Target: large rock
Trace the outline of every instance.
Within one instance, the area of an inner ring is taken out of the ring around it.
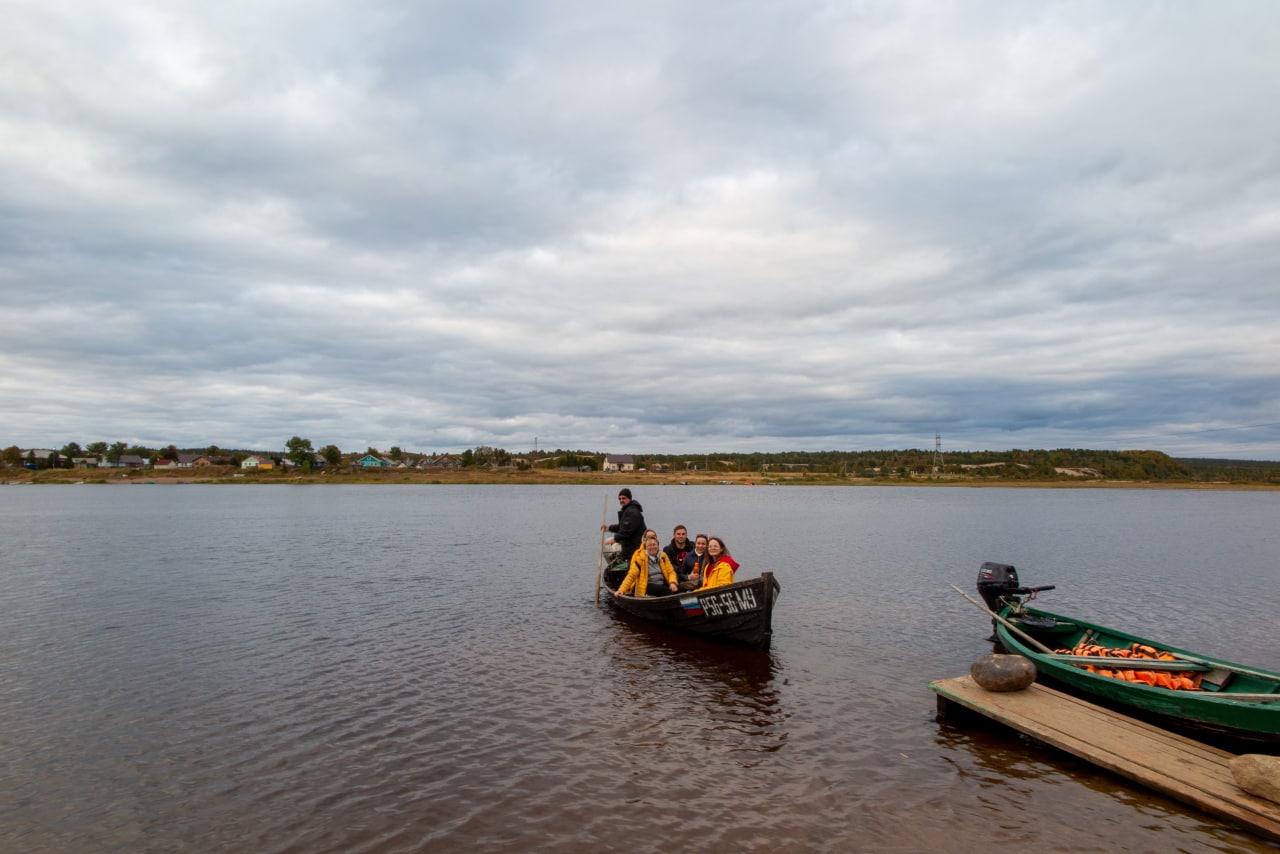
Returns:
[[[993,692],[1009,692],[1023,690],[1035,681],[1036,671],[1033,661],[1019,655],[1001,655],[991,654],[971,664],[970,675],[980,687]]]
[[[1257,754],[1243,754],[1231,760],[1229,764],[1233,776],[1238,786],[1249,793],[1280,804],[1280,757]]]

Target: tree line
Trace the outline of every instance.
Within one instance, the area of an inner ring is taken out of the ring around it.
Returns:
[[[286,460],[304,470],[323,464],[334,467],[355,463],[367,456],[387,459],[397,464],[417,465],[426,460],[444,458],[456,461],[461,467],[507,467],[530,468],[563,467],[581,470],[601,469],[603,454],[587,451],[537,451],[519,455],[500,448],[483,445],[468,449],[459,454],[440,455],[408,452],[395,445],[384,451],[372,446],[361,452],[345,452],[332,443],[316,449],[310,439],[294,435],[286,442],[282,452],[245,449],[224,449],[215,445],[197,448],[179,448],[174,445],[158,448],[120,442],[94,442],[83,446],[75,442],[68,443],[46,455],[37,457],[34,449],[23,450],[14,444],[0,451],[0,463],[7,467],[52,468],[74,468],[77,460],[91,459],[117,463],[128,457],[136,457],[152,465],[168,460],[176,461],[183,455],[197,455],[225,461],[227,465],[239,466],[250,455],[269,457],[278,463]]]
[[[943,454],[940,467],[934,451],[923,449],[902,450],[789,452],[775,453],[714,453],[701,455],[655,454],[635,457],[637,465],[647,468],[693,469],[726,472],[758,472],[764,474],[790,472],[877,479],[904,479],[930,477],[968,478],[978,480],[1094,480],[1216,482],[1280,484],[1280,461],[1243,461],[1214,459],[1176,458],[1155,450],[1118,451],[1079,449],[984,451],[953,451]]]
[[[1088,479],[1134,481],[1261,483],[1280,485],[1280,462],[1173,457],[1155,450],[1116,451],[1077,449],[986,451],[951,451],[943,455],[940,468],[934,451],[923,449],[864,451],[715,452],[696,454],[632,454],[636,467],[652,471],[691,471],[733,473],[757,473],[762,477],[787,473],[843,478],[914,479],[933,477],[984,480],[1050,481]],[[438,455],[408,452],[395,445],[385,452],[371,446],[362,452],[345,452],[332,443],[315,449],[310,439],[293,435],[281,451],[227,450],[216,447],[178,449],[175,445],[153,448],[119,442],[68,443],[41,460],[13,445],[0,452],[0,461],[10,467],[71,468],[77,458],[97,458],[117,462],[125,456],[137,456],[152,464],[165,460],[177,460],[181,454],[196,454],[223,459],[236,466],[252,453],[288,461],[306,471],[318,464],[334,467],[356,463],[367,454],[414,466]],[[598,471],[603,467],[603,452],[564,449],[519,452],[481,444],[457,454],[443,455],[462,467],[559,468]]]

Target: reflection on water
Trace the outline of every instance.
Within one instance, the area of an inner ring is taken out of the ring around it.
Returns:
[[[1256,851],[1273,850],[1265,841],[1222,829],[1215,821],[1155,792],[1133,787],[1125,779],[1101,771],[1088,763],[972,713],[962,721],[940,721],[937,736],[939,754],[951,769],[958,787],[969,792],[976,806],[975,815],[985,816],[990,838],[1014,843],[1031,831],[1047,832],[1052,825],[1063,835],[1055,850],[1189,850]],[[1111,837],[1107,847],[1086,841],[1099,830]],[[1073,822],[1071,812],[1090,817],[1091,828]]]
[[[937,723],[928,681],[958,675],[988,650],[989,621],[946,587],[970,587],[982,560],[1018,563],[1026,584],[1057,583],[1061,608],[1212,654],[1225,645],[1264,666],[1280,657],[1268,604],[1280,596],[1277,494],[1192,494],[1035,490],[644,488],[642,499],[650,525],[668,531],[678,522],[727,537],[747,573],[775,570],[786,589],[775,611],[773,649],[765,653],[679,635],[593,603],[601,497],[598,487],[133,487],[0,488],[0,509],[11,532],[0,573],[7,595],[0,654],[0,849],[29,852],[116,850],[395,851],[450,850],[972,850],[1268,850],[1260,841],[1008,731]],[[1219,562],[1233,573],[1207,575],[1202,568]],[[1226,637],[1224,611],[1241,618]]]
[[[680,739],[697,741],[731,752],[775,752],[785,744],[786,736],[779,692],[772,685],[778,664],[769,652],[731,646],[671,631],[610,608],[618,627],[608,654],[611,667],[629,703],[626,715],[633,715],[641,732],[646,719],[652,719],[658,732],[676,733]]]

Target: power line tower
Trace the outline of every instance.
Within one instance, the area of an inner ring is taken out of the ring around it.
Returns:
[[[940,432],[935,432],[935,448],[932,465],[932,472],[935,476],[943,474],[943,457],[941,449],[941,443]]]

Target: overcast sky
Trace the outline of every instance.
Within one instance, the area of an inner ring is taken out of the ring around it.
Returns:
[[[1155,448],[1175,455],[1280,459],[1280,2],[1170,2],[547,2],[0,0],[0,446],[57,447],[74,440],[278,450],[294,434],[348,451],[582,448],[616,453],[931,448],[940,432],[944,451],[1022,448]]]

